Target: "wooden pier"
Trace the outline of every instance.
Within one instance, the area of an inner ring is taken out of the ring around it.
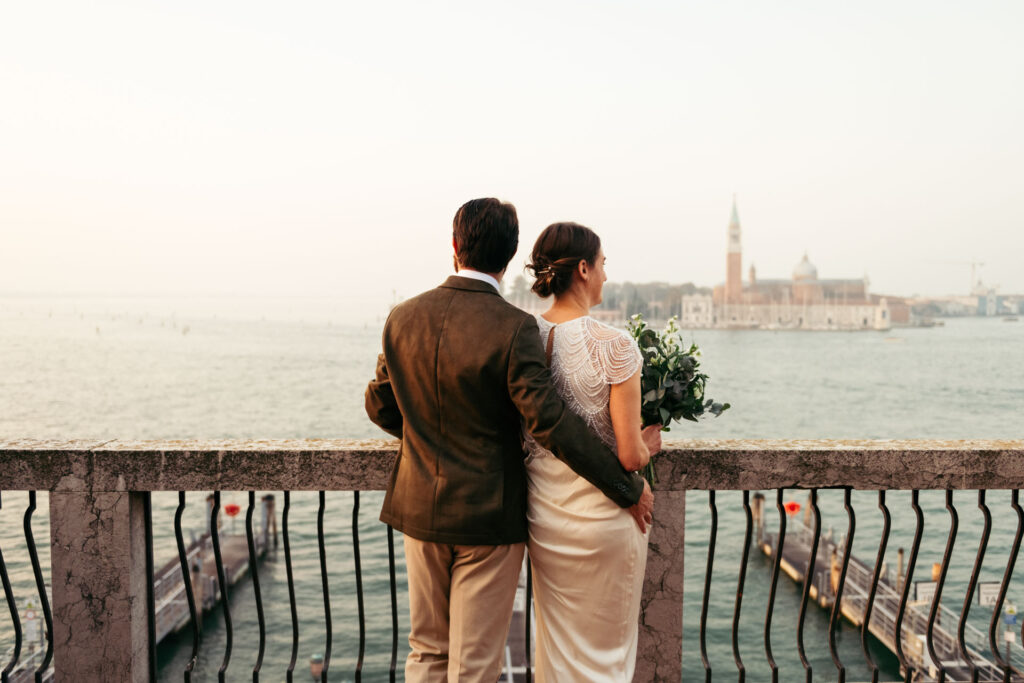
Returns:
[[[902,647],[905,656],[915,669],[914,681],[938,681],[940,662],[946,671],[946,682],[972,681],[972,668],[960,653],[955,631],[961,615],[940,604],[933,632],[933,645],[939,662],[932,662],[927,644],[927,636],[931,600],[913,601],[911,596],[907,603],[902,625]],[[904,578],[900,567],[895,578],[883,573],[878,582],[868,630],[889,651],[896,653],[895,630]],[[840,576],[844,538],[834,542],[830,534],[821,534],[808,598],[829,611],[833,608]],[[861,627],[875,566],[850,556],[840,607],[841,616],[856,627]],[[794,515],[788,518],[780,569],[797,583],[804,584],[814,534],[806,523]],[[964,636],[968,654],[979,671],[979,681],[1003,681],[1003,670],[989,655],[988,635],[967,623]],[[1013,681],[1024,681],[1024,650],[1015,642],[1009,650]],[[765,554],[774,559],[779,535],[772,533],[759,533],[759,545]]]
[[[191,620],[179,558],[176,552],[174,557],[154,572],[154,593],[157,643],[188,626]],[[186,553],[200,625],[204,614],[218,607],[221,598],[210,530],[206,529],[202,534],[194,535],[187,545]],[[241,534],[227,533],[225,526],[234,527],[234,521],[225,525],[222,513],[218,532],[222,560],[228,585],[232,586],[249,573],[249,557],[248,544],[244,529]],[[259,522],[254,521],[254,545],[258,563],[265,556],[269,546],[276,545],[276,520],[274,514],[274,496],[263,497]],[[41,647],[28,648],[19,661],[18,667],[9,674],[8,683],[33,683],[35,671],[42,663],[45,650]],[[52,665],[42,676],[43,683],[54,680]]]
[[[154,597],[156,608],[156,639],[158,644],[170,635],[186,627],[191,622],[179,557],[175,556],[155,572]],[[200,623],[203,615],[217,606],[221,599],[213,550],[212,535],[208,529],[188,543],[186,550],[187,563],[190,569],[193,592]],[[218,531],[221,555],[228,586],[232,586],[249,573],[249,558],[248,543],[244,530],[239,534],[225,533],[224,515],[219,515],[221,523]],[[254,520],[254,544],[257,563],[264,557],[270,544],[276,545],[276,521],[274,513],[274,496],[268,495],[263,497],[259,524]]]

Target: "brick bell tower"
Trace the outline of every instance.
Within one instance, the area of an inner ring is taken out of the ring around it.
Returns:
[[[725,302],[731,304],[741,303],[742,297],[742,263],[741,232],[736,203],[736,199],[734,194],[731,216],[728,228],[728,238],[727,261],[725,291]]]

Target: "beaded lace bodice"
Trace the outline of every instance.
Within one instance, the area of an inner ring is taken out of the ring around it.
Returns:
[[[634,339],[626,332],[602,323],[588,316],[578,318],[556,325],[537,315],[542,344],[547,348],[549,335],[555,330],[551,356],[551,370],[557,391],[573,412],[582,417],[593,431],[615,451],[615,440],[609,409],[610,385],[620,383],[630,378],[642,366],[642,355]],[[527,432],[523,438],[528,456],[535,457],[549,452],[534,441]]]

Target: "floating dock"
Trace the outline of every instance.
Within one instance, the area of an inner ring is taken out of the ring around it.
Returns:
[[[179,557],[176,552],[174,557],[154,572],[154,590],[156,633],[157,644],[188,626],[191,621]],[[185,549],[200,626],[203,615],[217,607],[221,599],[214,556],[212,534],[208,528],[200,535],[194,535]],[[223,525],[223,515],[217,515],[221,524],[218,531],[222,561],[228,586],[232,586],[249,573],[249,551],[242,521],[242,534],[226,533],[225,526],[234,528],[235,521]],[[269,547],[276,544],[276,522],[274,514],[274,496],[268,495],[262,499],[260,523],[254,522],[254,545],[257,562],[264,558]],[[8,675],[8,683],[33,683],[35,670],[42,665],[45,648],[26,645],[16,669]],[[48,683],[54,679],[52,665],[42,676],[43,683]]]
[[[927,637],[931,599],[920,601],[908,600],[902,624],[903,653],[915,670],[914,681],[939,681],[939,664],[946,669],[946,682],[972,681],[972,667],[960,653],[956,631],[961,615],[940,604],[933,632],[933,645],[939,662],[932,661],[927,644]],[[830,533],[820,535],[808,597],[822,608],[832,611],[840,577],[844,540],[834,541]],[[877,586],[868,631],[889,651],[896,655],[895,628],[903,587],[902,566],[894,579],[882,573]],[[788,518],[779,568],[799,585],[805,582],[814,534],[804,521],[793,515]],[[855,627],[861,628],[874,571],[874,567],[852,556],[849,560],[839,613]],[[980,681],[1004,681],[1003,670],[989,655],[988,635],[967,623],[965,630],[966,649],[978,672]],[[1024,649],[1015,643],[1008,650],[1013,681],[1024,681]],[[758,543],[763,553],[774,560],[778,541],[778,533],[758,533]],[[755,502],[755,517],[759,511]]]
[[[191,620],[179,559],[176,555],[155,572],[154,597],[156,608],[156,640],[158,644],[166,638],[188,626]],[[191,540],[186,549],[187,563],[190,569],[192,587],[200,624],[203,615],[219,605],[221,597],[219,587],[211,533],[208,528],[202,535]],[[221,556],[229,589],[249,573],[249,557],[248,544],[244,529],[241,534],[225,533],[225,526],[235,526],[233,521],[227,525],[221,524],[218,531]],[[264,558],[270,545],[276,545],[276,529],[273,495],[263,497],[259,525],[254,520],[253,529],[255,554],[258,562]]]

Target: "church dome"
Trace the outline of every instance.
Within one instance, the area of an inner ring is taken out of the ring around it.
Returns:
[[[801,262],[797,264],[793,271],[793,280],[797,281],[808,280],[817,280],[817,270],[814,265],[810,262],[806,253],[805,253]]]

